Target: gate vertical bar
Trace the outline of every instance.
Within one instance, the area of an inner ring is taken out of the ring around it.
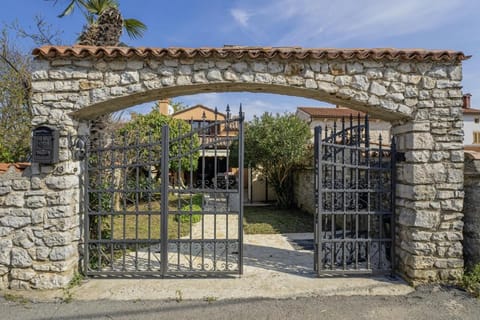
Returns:
[[[244,199],[243,179],[244,157],[244,135],[243,137],[244,129],[243,124],[244,118],[244,114],[242,110],[242,106],[240,103],[239,120],[239,125],[238,142],[239,148],[238,152],[239,156],[238,160],[239,172],[238,182],[239,202],[238,230],[239,252],[239,274],[242,275],[243,273],[243,203]]]
[[[161,172],[161,232],[160,238],[161,244],[161,273],[163,277],[167,274],[168,270],[168,218],[169,214],[168,210],[168,198],[169,182],[168,178],[169,168],[169,128],[166,124],[162,129]]]
[[[391,170],[390,174],[391,184],[391,198],[390,202],[391,220],[390,224],[391,232],[391,251],[390,249],[391,276],[394,277],[395,271],[395,261],[396,229],[396,212],[395,208],[396,198],[396,157],[397,159],[396,152],[396,140],[394,136],[391,141],[391,160],[390,158],[391,164]]]
[[[88,139],[85,145],[85,157],[83,161],[84,179],[83,184],[84,182],[84,209],[83,207],[84,213],[84,275],[88,275],[90,261],[89,252],[90,232],[89,231],[90,219],[89,214],[90,210],[89,197],[89,180],[90,182],[89,173],[89,169],[90,147],[90,142]]]
[[[318,208],[319,186],[319,180],[318,167],[319,163],[318,154],[318,143],[319,127],[315,127],[314,130],[314,188],[315,209],[314,222],[314,271],[318,271],[318,247],[317,242],[318,236],[317,231],[319,206]]]
[[[315,180],[316,184],[316,189],[315,187],[317,198],[316,209],[316,213],[315,217],[316,221],[314,234],[315,240],[314,266],[316,266],[316,270],[319,276],[322,266],[321,261],[323,256],[322,247],[322,212],[323,208],[322,187],[322,160],[321,162],[322,154],[322,127],[316,127],[314,140],[315,148],[314,152],[315,154],[315,168],[317,172]]]

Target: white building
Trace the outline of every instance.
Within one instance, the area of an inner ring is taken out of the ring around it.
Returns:
[[[337,106],[336,108],[330,107],[297,107],[296,116],[310,124],[313,133],[315,126],[319,126],[332,128],[334,123],[337,122],[337,130],[341,130],[341,123],[343,117],[348,127],[349,118],[351,113],[356,118],[359,113],[362,121],[365,117],[365,113],[360,112],[343,107]],[[471,108],[471,94],[466,93],[463,97],[463,107],[462,105],[464,128],[464,144],[467,149],[471,149],[480,150],[480,109]],[[379,134],[381,134],[384,142],[389,139],[391,126],[390,123],[379,119],[369,118],[371,142],[375,143],[378,139]],[[357,119],[354,119],[354,125]]]
[[[463,110],[464,132],[464,145],[469,146],[474,145],[478,145],[480,148],[480,110],[478,109],[471,108],[471,94],[465,94],[463,97],[463,105],[462,112]]]
[[[345,127],[350,127],[350,115],[353,115],[353,125],[356,126],[358,119],[359,114],[361,123],[365,120],[366,113],[361,112],[344,107],[336,106],[335,108],[329,107],[297,107],[296,116],[308,123],[313,133],[314,128],[317,126],[332,129],[335,122],[337,127],[337,131],[340,131],[342,127],[342,118],[345,122]],[[369,117],[370,137],[370,143],[378,143],[380,134],[382,137],[382,144],[387,146],[390,142],[390,133],[391,125],[389,122]]]

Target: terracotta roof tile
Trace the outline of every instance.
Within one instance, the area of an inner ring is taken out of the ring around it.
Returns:
[[[172,58],[182,58],[207,57],[214,56],[220,58],[272,58],[277,57],[283,59],[304,59],[309,58],[330,60],[335,59],[351,60],[356,59],[391,60],[395,61],[402,60],[429,61],[460,61],[471,58],[460,51],[442,50],[410,49],[378,48],[370,49],[355,48],[357,49],[316,48],[286,47],[258,47],[228,46],[217,48],[185,48],[177,47],[161,48],[139,47],[101,47],[73,45],[75,46],[44,46],[33,50],[32,54],[40,58],[58,59],[72,57],[80,58],[93,57],[98,58],[109,57],[113,58],[118,57],[160,58],[166,56]]]
[[[464,150],[467,151],[467,150],[471,151],[480,152],[480,145],[464,145]]]
[[[14,170],[18,172],[20,172],[24,170],[32,164],[28,163],[0,163],[0,174],[4,173],[8,171],[10,167],[14,167]]]
[[[365,113],[344,107],[336,108],[330,107],[332,108],[326,107],[297,107],[304,112],[313,117],[324,118],[335,118],[348,117],[351,113],[355,116],[359,113],[361,117],[365,117]],[[462,108],[463,114],[476,115],[480,115],[480,109],[468,108]]]
[[[468,108],[462,108],[462,110],[463,114],[476,115],[480,115],[480,109]]]
[[[195,109],[200,108],[205,110],[213,114],[215,114],[215,109],[210,108],[206,106],[199,104],[190,107],[176,112],[171,115],[173,117],[177,117],[182,114],[189,112]],[[217,111],[217,113],[220,117],[221,118],[226,118],[226,116],[224,113]],[[198,119],[193,119],[196,120]]]

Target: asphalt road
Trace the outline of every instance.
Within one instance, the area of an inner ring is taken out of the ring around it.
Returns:
[[[209,319],[352,319],[360,320],[365,319],[426,319],[430,320],[439,319],[449,319],[476,320],[480,319],[480,300],[474,298],[462,291],[451,288],[429,287],[423,287],[406,296],[349,296],[317,297],[281,300],[268,299],[242,300],[225,300],[217,301],[213,298],[200,301],[184,301],[180,300],[162,301],[112,301],[108,300],[60,302],[40,303],[30,302],[8,298],[0,298],[0,319],[34,319],[38,320],[53,319],[79,320],[84,319]]]

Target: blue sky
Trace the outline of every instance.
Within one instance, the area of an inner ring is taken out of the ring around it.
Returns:
[[[473,107],[480,108],[480,54],[480,36],[479,1],[472,0],[261,0],[120,0],[120,7],[124,17],[140,19],[149,27],[145,36],[140,40],[123,39],[131,46],[166,47],[172,46],[191,47],[220,47],[225,44],[271,46],[332,47],[339,48],[414,48],[459,50],[474,56],[464,63],[463,91],[472,93]],[[62,44],[73,44],[85,21],[79,11],[70,16],[61,19],[56,17],[70,0],[58,0],[54,7],[54,2],[41,0],[17,0],[13,1],[3,1],[0,13],[0,23],[7,24],[17,20],[19,24],[27,28],[33,27],[33,16],[40,15],[56,29],[62,30]],[[320,101],[277,95],[241,93],[213,93],[175,98],[191,106],[199,103],[222,110],[227,103],[234,107],[242,103],[249,118],[264,111],[275,112],[294,111],[297,106],[319,106],[327,104]],[[18,39],[19,46],[25,50],[31,50],[35,45],[23,39]],[[137,110],[148,111],[151,105],[143,105]]]

